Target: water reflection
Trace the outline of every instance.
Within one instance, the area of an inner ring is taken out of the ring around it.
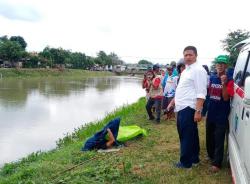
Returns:
[[[73,93],[77,93],[81,92],[85,90],[85,88],[91,88],[89,87],[96,88],[98,91],[103,92],[111,88],[115,88],[120,82],[120,79],[116,78],[89,78],[77,81],[54,80],[50,79],[22,80],[14,81],[16,80],[0,80],[0,105],[6,107],[10,106],[19,107],[24,106],[28,95],[37,91],[41,94],[47,97],[55,96],[60,97],[67,96]]]
[[[109,78],[92,78],[75,81],[63,80],[16,80],[0,80],[0,148],[1,152],[0,157],[0,164],[15,160],[32,152],[40,150],[47,150],[55,147],[55,143],[58,138],[63,136],[65,133],[73,131],[77,127],[87,122],[102,118],[106,113],[111,111],[116,107],[120,106],[125,103],[131,103],[135,101],[140,97],[144,95],[144,91],[141,89],[140,80],[135,78],[121,77],[113,77]]]

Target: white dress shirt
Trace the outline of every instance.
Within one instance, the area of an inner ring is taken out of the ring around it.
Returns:
[[[196,106],[197,98],[205,99],[207,94],[207,73],[203,67],[199,65],[198,65],[196,61],[195,63],[190,65],[186,65],[186,68],[181,74],[180,80],[176,90],[175,98],[175,102],[176,110],[177,112],[189,106],[190,107],[196,110]]]

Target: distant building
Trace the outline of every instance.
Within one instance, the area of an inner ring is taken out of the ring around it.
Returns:
[[[72,68],[73,66],[74,65],[70,63],[66,63],[65,66],[67,68]]]
[[[12,67],[12,63],[9,61],[3,61],[2,67],[3,66],[5,68],[11,68]]]
[[[97,64],[93,64],[95,65],[91,68],[91,70],[96,71],[103,71],[104,69],[105,68]]]
[[[21,61],[17,62],[16,62],[13,64],[15,68],[22,68],[23,66],[23,62]]]
[[[106,65],[105,67],[105,71],[112,71],[113,70],[113,66],[111,65]]]
[[[138,71],[147,71],[149,67],[150,68],[151,67],[152,69],[152,66],[147,64],[142,64],[138,65]]]
[[[60,70],[64,70],[65,68],[65,64],[55,64],[55,68]]]
[[[127,64],[127,69],[128,71],[132,71],[132,70],[137,72],[140,71],[146,71],[150,68],[152,68],[152,65],[146,64]]]
[[[116,65],[113,67],[113,71],[116,72],[121,72],[125,71],[127,67],[124,65]]]

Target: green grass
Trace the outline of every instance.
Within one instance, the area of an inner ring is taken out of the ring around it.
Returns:
[[[179,183],[201,183],[216,184],[231,183],[231,179],[229,169],[225,167],[218,173],[214,174],[209,171],[209,164],[205,159],[204,123],[200,123],[199,128],[200,134],[201,156],[201,164],[197,167],[187,170],[181,170],[173,167],[173,163],[179,160],[179,142],[176,129],[176,125],[174,121],[163,121],[158,125],[147,120],[145,109],[145,99],[140,99],[137,103],[121,108],[110,114],[104,119],[96,123],[93,123],[75,130],[75,133],[66,136],[65,138],[58,141],[58,147],[51,151],[44,153],[34,153],[23,159],[17,163],[6,164],[0,172],[0,183],[6,184],[17,183],[59,183],[63,184],[92,183],[143,183],[147,184],[156,183],[168,183],[172,184]],[[119,152],[108,153],[86,152],[81,152],[80,149],[84,141],[88,137],[92,135],[99,130],[110,120],[117,116],[122,117],[122,125],[132,124],[136,124],[146,129],[149,134],[147,137],[141,137],[126,143],[126,147],[122,148]]]
[[[92,71],[91,71],[76,69],[66,69],[62,71],[61,71],[57,69],[18,69],[10,68],[12,69],[6,68],[0,68],[0,76],[2,73],[2,77],[5,78],[29,78],[48,77],[57,77],[74,78],[93,77],[98,77],[109,76],[114,75],[110,72]]]

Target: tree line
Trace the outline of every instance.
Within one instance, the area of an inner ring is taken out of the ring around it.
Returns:
[[[4,61],[9,61],[13,67],[16,62],[23,61],[23,67],[29,68],[46,67],[65,66],[71,68],[91,69],[95,66],[103,67],[108,66],[121,65],[125,63],[119,58],[117,54],[113,53],[107,54],[103,51],[99,51],[96,57],[87,56],[85,53],[79,52],[74,52],[60,48],[55,48],[47,46],[40,52],[36,53],[28,52],[26,50],[27,44],[22,36],[12,36],[9,38],[6,36],[2,36],[0,39],[0,64]],[[227,52],[230,58],[230,65],[234,65],[237,59],[240,50],[233,49],[233,46],[239,42],[246,39],[250,37],[250,32],[245,30],[239,30],[231,31],[226,35],[225,39],[221,40],[223,50]],[[144,64],[151,65],[153,62],[143,59],[138,62],[138,64]]]
[[[124,63],[118,56],[118,55],[112,52],[109,54],[107,54],[103,51],[99,51],[96,57],[87,56],[85,53],[79,52],[73,52],[69,50],[66,50],[62,48],[55,48],[47,46],[42,51],[37,53],[31,52],[26,51],[27,44],[22,36],[12,36],[9,38],[6,36],[2,36],[0,39],[0,59],[3,64],[3,61],[9,61],[12,66],[15,66],[15,63],[22,61],[23,63],[23,67],[28,68],[46,67],[65,66],[69,68],[82,69],[90,69],[96,66],[104,67],[105,66],[109,66],[120,65]]]

